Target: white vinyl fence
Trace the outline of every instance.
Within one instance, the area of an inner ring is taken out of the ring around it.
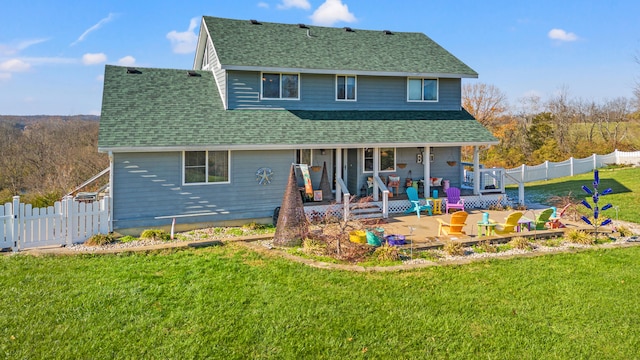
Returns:
[[[86,241],[91,236],[99,233],[106,234],[110,232],[110,221],[109,196],[94,202],[81,202],[74,200],[72,196],[67,196],[53,206],[45,208],[34,208],[29,204],[20,203],[20,196],[15,196],[12,203],[0,204],[0,248],[10,248],[15,251],[36,247],[58,245],[69,245]]]
[[[541,164],[532,166],[524,165],[510,169],[506,169],[505,185],[524,183],[534,181],[545,180],[562,177],[572,176],[576,174],[586,173],[607,165],[614,164],[640,165],[640,151],[632,152],[623,152],[616,150],[614,152],[604,155],[600,155],[594,154],[588,158],[578,159],[571,158],[561,162],[553,162],[547,161]]]

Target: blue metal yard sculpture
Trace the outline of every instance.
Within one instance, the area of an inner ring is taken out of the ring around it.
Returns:
[[[582,205],[593,211],[593,221],[585,216],[581,216],[581,219],[586,223],[594,227],[597,240],[598,234],[598,228],[610,224],[612,221],[609,217],[602,221],[599,220],[600,214],[603,211],[610,209],[612,206],[609,202],[600,209],[598,204],[600,196],[608,195],[612,193],[612,189],[608,188],[601,193],[600,194],[598,190],[599,182],[599,175],[598,170],[594,170],[593,190],[592,190],[583,184],[582,188],[587,194],[592,196],[593,206],[585,199],[581,200]]]

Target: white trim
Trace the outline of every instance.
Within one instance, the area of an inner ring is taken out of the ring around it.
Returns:
[[[300,73],[276,72],[270,72],[264,71],[260,73],[260,100],[300,100],[301,96],[300,91],[301,76]],[[264,74],[270,74],[279,75],[279,98],[268,98],[264,97]],[[282,80],[283,75],[297,75],[297,97],[293,98],[293,97],[284,98],[282,95],[283,91]]]
[[[407,77],[406,84],[406,101],[414,103],[435,103],[439,102],[439,78],[421,77]],[[436,100],[424,100],[424,80],[436,80]],[[411,80],[421,80],[421,100],[415,100],[409,99],[409,84]]]
[[[219,184],[231,184],[231,150],[186,150],[182,152],[182,159],[181,166],[182,174],[181,172],[182,182],[182,186],[214,185]],[[201,182],[187,183],[185,177],[185,167],[186,169],[185,160],[186,152],[195,152],[198,151],[205,151],[205,182]],[[221,151],[227,151],[227,181],[215,182],[209,182],[208,179],[209,176],[208,171],[208,164],[209,152],[214,151],[218,152]]]
[[[358,88],[357,83],[357,75],[350,75],[336,74],[335,79],[335,101],[356,102],[357,100],[357,92]],[[340,77],[344,77],[345,79],[344,89],[345,93],[345,98],[343,99],[339,99],[338,96],[338,78]],[[348,83],[347,80],[351,77],[355,78],[354,79],[354,99],[349,99],[347,93],[348,95],[348,90],[347,92],[348,87]]]
[[[333,75],[336,74],[345,74],[345,73],[362,76],[380,76],[403,77],[445,78],[478,78],[477,74],[438,73],[406,72],[378,71],[368,71],[344,69],[318,69],[296,68],[274,67],[247,66],[237,65],[221,65],[222,68],[226,70],[252,71],[273,73],[282,72],[286,73],[327,74]]]
[[[105,153],[110,151],[116,153],[164,152],[199,151],[204,151],[208,150],[213,151],[219,150],[222,151],[227,150],[231,151],[246,150],[294,150],[304,148],[312,148],[314,149],[339,147],[344,149],[351,148],[374,147],[394,147],[398,148],[419,147],[424,147],[426,143],[360,143],[356,144],[352,143],[329,143],[325,144],[253,144],[231,145],[203,146],[169,146],[147,147],[104,147],[98,148],[98,152]],[[467,142],[445,143],[428,143],[428,146],[439,147],[474,146],[499,145],[497,140],[492,142]]]

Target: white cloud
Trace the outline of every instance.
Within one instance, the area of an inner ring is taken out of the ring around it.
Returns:
[[[340,21],[351,23],[357,21],[354,15],[349,10],[347,5],[343,4],[341,0],[326,0],[310,17],[314,25],[331,26]]]
[[[82,60],[83,64],[86,65],[94,65],[103,63],[107,61],[107,56],[103,53],[88,53],[83,55]]]
[[[96,77],[96,81],[100,82],[104,82],[104,75],[99,75]]]
[[[0,72],[0,81],[8,80],[11,79],[12,75],[11,73],[6,73]]]
[[[130,56],[126,56],[118,60],[118,64],[122,66],[132,66],[135,64],[136,60],[134,57]]]
[[[264,2],[260,2],[256,5],[261,8],[265,8],[267,9],[269,8],[269,4]]]
[[[82,33],[79,38],[69,46],[73,46],[82,41],[92,32],[99,29],[105,24],[111,21],[115,16],[115,14],[111,13],[110,12],[108,16],[107,17],[102,19],[97,23]]]
[[[553,29],[548,32],[548,37],[551,39],[566,42],[576,41],[579,38],[576,34],[569,32],[564,31],[566,30],[560,29]]]
[[[0,71],[9,72],[22,72],[27,71],[31,68],[30,64],[22,60],[18,59],[11,59],[0,63]]]
[[[0,55],[5,56],[12,56],[18,53],[18,52],[36,44],[47,41],[49,39],[30,39],[21,41],[14,45],[0,44]]]
[[[299,9],[309,10],[311,7],[310,3],[306,0],[282,0],[282,3],[277,5],[277,8],[280,9],[301,8]]]
[[[194,30],[198,26],[199,18],[191,18],[190,23],[188,30],[184,32],[178,32],[174,30],[170,32],[165,36],[169,39],[171,43],[173,52],[180,54],[185,54],[193,52],[195,50],[197,41],[197,36]]]

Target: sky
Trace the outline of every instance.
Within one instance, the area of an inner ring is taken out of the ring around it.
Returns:
[[[482,1],[472,0],[222,0],[152,1],[2,0],[0,4],[0,115],[55,115],[100,114],[105,64],[146,67],[191,69],[201,15],[271,22],[376,30],[424,33],[479,73],[479,79],[464,79],[464,83],[483,83],[493,85],[505,94],[512,108],[522,99],[533,95],[545,100],[564,92],[571,98],[600,102],[620,97],[632,98],[634,85],[640,78],[640,65],[635,59],[640,56],[640,0],[595,1],[591,0]]]

